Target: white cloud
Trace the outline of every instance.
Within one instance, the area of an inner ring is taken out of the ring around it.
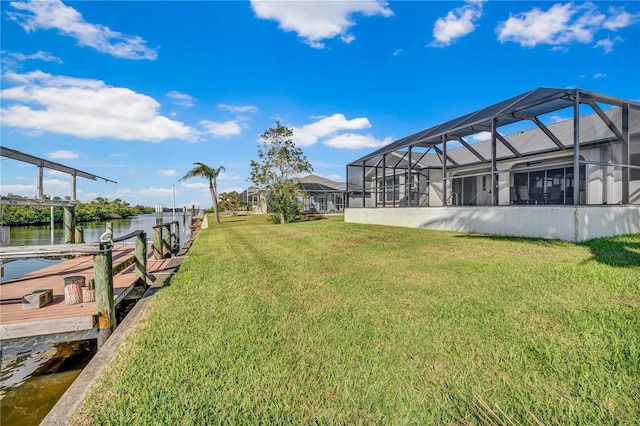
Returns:
[[[465,6],[459,7],[452,10],[448,13],[446,17],[437,19],[434,25],[433,32],[434,40],[427,46],[441,47],[448,46],[457,39],[466,35],[472,32],[476,29],[475,22],[482,16],[483,10],[482,1],[472,0],[467,2]]]
[[[603,23],[603,27],[609,30],[616,31],[619,29],[627,27],[637,23],[640,17],[640,13],[631,14],[625,11],[624,7],[620,7],[610,6],[609,11],[610,16],[606,18],[605,22]]]
[[[193,97],[187,94],[184,94],[174,90],[173,90],[169,92],[168,91],[167,96],[173,99],[175,104],[187,107],[191,107],[194,105],[193,98]]]
[[[318,142],[319,139],[333,135],[341,131],[348,130],[359,130],[372,127],[367,118],[355,118],[348,121],[343,114],[337,113],[328,117],[324,117],[313,123],[308,124],[301,127],[293,127],[293,139],[296,145],[301,146],[310,146]]]
[[[560,116],[556,115],[552,115],[554,116],[550,116],[549,119],[551,123],[556,123],[561,122],[567,120],[567,118],[565,117]]]
[[[152,187],[134,191],[135,195],[141,195],[149,199],[164,199],[162,198],[168,199],[172,196],[173,192],[171,188],[161,188]],[[180,192],[176,191],[176,195]]]
[[[43,179],[43,188],[45,193],[49,193],[48,191],[52,189],[70,189],[72,184],[68,181],[57,179]],[[50,195],[54,195],[56,194],[52,194]]]
[[[612,40],[608,37],[604,39],[597,41],[593,48],[597,48],[602,47],[605,54],[607,54],[613,51],[613,46],[614,46],[616,42],[620,42],[623,39],[619,36],[617,36]]]
[[[509,41],[518,43],[524,47],[534,47],[540,44],[546,44],[554,46],[564,46],[574,43],[591,43],[596,33],[603,29],[614,31],[632,25],[638,21],[639,14],[630,14],[621,7],[609,7],[609,17],[600,12],[595,3],[577,3],[555,4],[546,11],[534,7],[529,11],[510,16],[508,20],[499,24],[497,28],[498,38],[500,42],[504,43]],[[603,47],[606,53],[611,52],[614,43],[601,40],[595,47]]]
[[[603,78],[607,76],[607,74],[605,73],[596,73],[595,75],[594,73],[593,79]]]
[[[354,149],[367,148],[377,148],[388,144],[392,142],[394,138],[388,137],[383,140],[379,140],[370,135],[364,135],[349,133],[338,135],[323,142],[325,145],[336,148]]]
[[[258,112],[258,108],[257,107],[252,105],[240,106],[236,106],[224,104],[218,104],[218,108],[227,110],[234,113],[254,113]]]
[[[0,189],[1,189],[3,195],[13,194],[23,196],[35,196],[36,192],[36,184],[31,185],[13,184],[3,184]]]
[[[258,18],[278,21],[280,29],[296,32],[306,43],[315,48],[324,48],[322,40],[331,39],[339,35],[344,43],[350,43],[356,38],[347,31],[356,23],[350,18],[354,14],[360,13],[368,17],[378,15],[386,17],[392,16],[393,12],[388,7],[388,2],[381,0],[337,1],[293,1],[251,0],[252,8]]]
[[[199,123],[205,128],[205,133],[209,134],[215,137],[228,137],[240,134],[241,132],[241,128],[238,123],[234,120],[230,120],[225,122],[216,122],[207,120],[203,120]]]
[[[490,140],[491,136],[491,132],[479,132],[468,137],[469,141],[473,143],[477,142],[481,142],[485,141]]]
[[[158,175],[165,177],[170,177],[177,176],[178,174],[178,172],[176,170],[172,169],[161,169],[157,171]]]
[[[57,29],[61,34],[75,38],[79,45],[91,47],[99,51],[118,57],[129,59],[148,59],[153,60],[157,59],[157,50],[146,47],[146,41],[138,36],[130,36],[114,31],[103,25],[89,23],[83,20],[82,15],[75,9],[65,5],[59,0],[37,1],[25,2],[11,2],[10,5],[19,11],[8,11],[7,16],[19,24],[25,31],[30,32],[41,30]]]
[[[48,157],[52,159],[62,159],[71,160],[80,158],[80,156],[78,152],[67,150],[59,150],[47,153]]]
[[[180,122],[158,115],[159,103],[151,97],[138,93],[126,88],[107,86],[103,81],[62,76],[55,76],[39,71],[23,74],[19,74],[10,71],[4,74],[6,80],[16,82],[16,86],[3,89],[0,94],[5,101],[14,101],[15,103],[0,111],[3,125],[31,130],[45,131],[87,138],[110,137],[123,140],[138,140],[156,142],[168,139],[180,139],[190,141],[197,141],[200,135],[197,130]]]
[[[209,185],[208,183],[200,182],[184,182],[180,185],[186,188],[193,189],[204,189],[208,190],[209,189]]]
[[[47,62],[54,62],[62,64],[62,60],[49,52],[39,51],[35,53],[29,55],[18,52],[14,52],[0,51],[2,58],[2,62],[6,67],[14,66],[15,64],[29,60],[41,60]]]
[[[398,49],[391,54],[394,56],[398,56],[401,52],[402,54],[403,49]]]
[[[32,184],[2,184],[1,188],[2,194],[11,194],[30,197],[34,197],[38,194],[34,178]],[[44,194],[54,196],[63,196],[68,194],[63,194],[57,191],[67,190],[68,192],[71,188],[71,184],[68,180],[64,180],[52,178],[47,179],[43,179],[43,188]],[[21,177],[17,177],[16,180],[33,180]]]
[[[217,180],[220,181],[237,180],[242,179],[242,177],[232,172],[225,171],[221,173],[220,174]]]

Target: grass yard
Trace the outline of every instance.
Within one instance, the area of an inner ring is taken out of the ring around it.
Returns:
[[[139,324],[123,342],[115,358],[74,418],[73,424],[133,425],[144,424],[189,425],[234,424],[511,424],[637,424],[640,414],[640,235],[597,240],[586,244],[477,235],[344,223],[340,217],[280,226],[270,224],[264,216],[231,217],[201,232],[172,283],[156,294]]]

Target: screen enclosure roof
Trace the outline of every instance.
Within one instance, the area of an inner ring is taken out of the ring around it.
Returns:
[[[531,120],[539,127],[538,131],[546,127],[536,117],[574,106],[577,98],[580,104],[586,104],[603,114],[597,103],[601,103],[613,106],[629,105],[636,110],[640,110],[640,103],[578,89],[538,88],[500,102],[397,140],[349,164],[355,166],[361,165],[369,160],[377,161],[384,154],[396,153],[402,155],[399,151],[412,147],[434,148],[439,151],[437,146],[442,144],[443,136],[446,141],[460,141],[465,143],[464,138],[478,133],[490,131],[494,120],[496,129],[525,120]],[[469,158],[470,162],[489,162],[488,157],[471,153],[474,148],[477,144],[467,144],[466,150],[472,154]],[[562,143],[554,149],[564,149],[568,147]],[[497,135],[503,143],[508,141],[503,136]],[[638,113],[630,120],[635,123]],[[477,161],[479,157],[484,157],[485,161]],[[512,151],[509,156],[519,156]]]

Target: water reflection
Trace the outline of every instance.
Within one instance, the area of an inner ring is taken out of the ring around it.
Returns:
[[[2,426],[15,425],[38,425],[88,363],[97,350],[96,341],[92,340],[35,346],[30,348],[8,349],[2,350],[2,355],[0,379],[0,404],[1,422]]]

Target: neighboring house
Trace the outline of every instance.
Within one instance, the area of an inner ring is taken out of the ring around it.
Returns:
[[[302,194],[298,199],[304,213],[340,213],[344,211],[345,195],[345,183],[340,183],[312,174],[299,178],[297,178]],[[246,201],[252,213],[267,213],[269,190],[251,187],[241,193],[239,197],[241,201]]]
[[[239,201],[247,203],[248,210],[252,213],[258,214],[262,214],[267,213],[267,191],[262,189],[253,187],[248,188],[239,194]]]
[[[346,221],[402,225],[462,231],[562,239],[580,241],[606,235],[640,232],[640,103],[577,89],[558,89],[540,88],[398,140],[347,165],[347,200]]]
[[[302,190],[306,195],[299,198],[303,208],[303,212],[336,213],[340,213],[344,211],[345,193],[345,183],[340,183],[312,174],[297,179]]]

